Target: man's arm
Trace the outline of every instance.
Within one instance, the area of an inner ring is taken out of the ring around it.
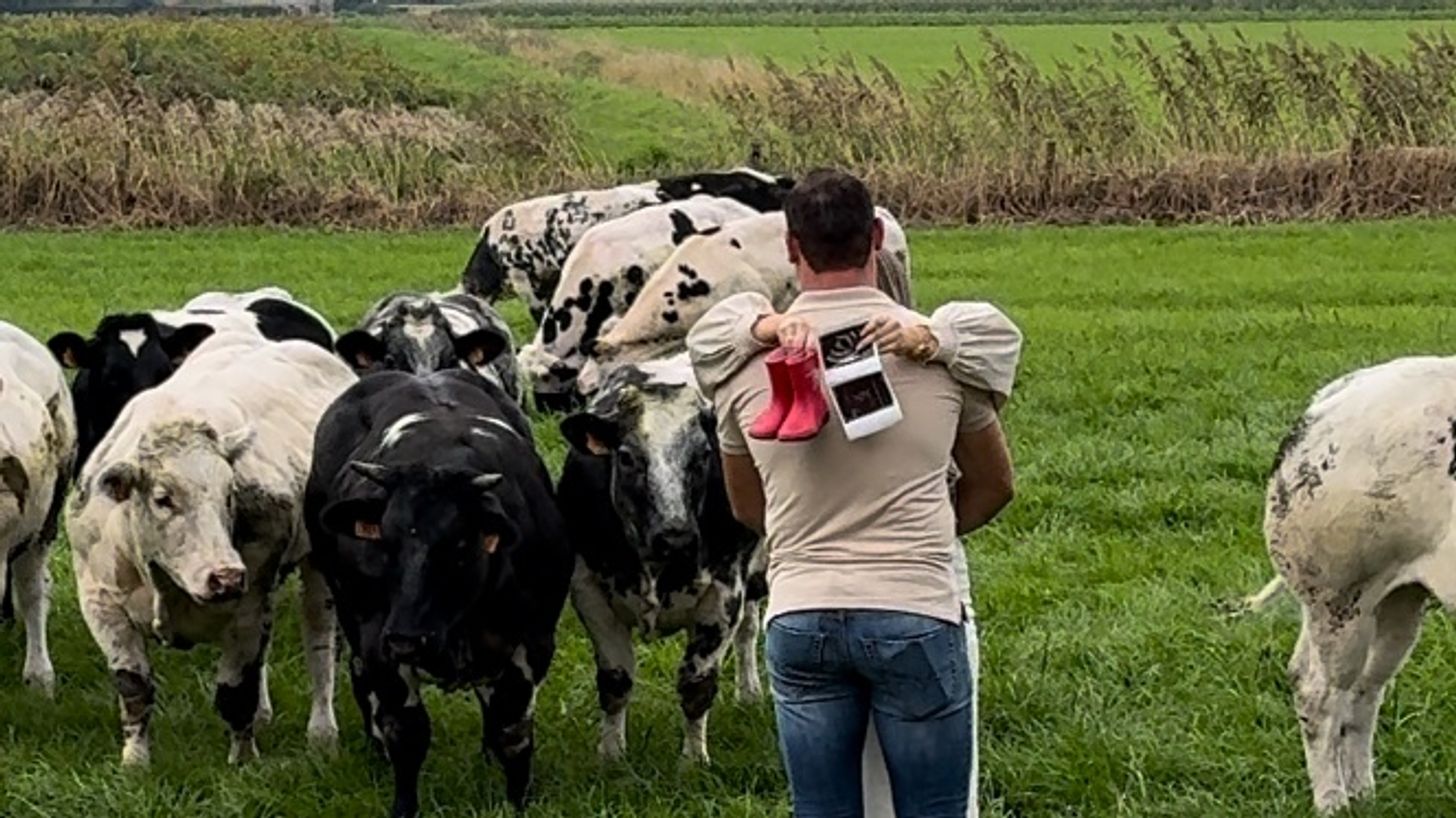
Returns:
[[[998,418],[976,431],[965,430],[958,434],[953,450],[953,458],[961,474],[954,491],[954,506],[956,517],[956,531],[958,535],[967,534],[987,524],[1010,503],[1014,495],[1014,472],[1011,456]]]
[[[744,454],[730,454],[725,452],[721,457],[728,499],[735,519],[760,536],[765,533],[765,498],[761,478],[750,455]]]

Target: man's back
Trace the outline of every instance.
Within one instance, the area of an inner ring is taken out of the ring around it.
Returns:
[[[832,609],[890,610],[919,614],[954,623],[962,619],[962,596],[954,571],[955,519],[946,477],[957,431],[984,427],[996,418],[988,395],[964,391],[941,366],[922,366],[892,355],[882,361],[905,418],[899,424],[864,439],[849,441],[836,420],[807,442],[748,441],[742,432],[768,403],[769,383],[762,361],[754,361],[715,394],[721,443],[726,454],[750,454],[763,480],[770,554],[770,617],[794,611]],[[870,287],[805,293],[789,310],[822,334],[890,312],[907,322],[920,318]]]

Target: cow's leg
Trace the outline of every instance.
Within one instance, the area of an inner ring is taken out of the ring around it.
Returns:
[[[483,752],[492,753],[502,766],[506,779],[508,800],[516,809],[524,809],[530,793],[534,747],[534,710],[539,678],[544,677],[544,667],[549,664],[549,657],[544,661],[526,662],[526,648],[518,647],[510,665],[490,685],[476,689],[481,704],[483,723]]]
[[[214,703],[216,709],[232,733],[228,760],[230,764],[241,764],[258,757],[255,732],[261,697],[260,693],[272,615],[265,597],[244,598],[234,620],[224,632],[217,672]]]
[[[9,574],[17,608],[26,629],[26,655],[23,668],[23,679],[25,684],[49,697],[54,695],[55,674],[49,653],[46,633],[51,583],[47,563],[48,543],[33,540],[13,561]]]
[[[734,650],[736,658],[736,684],[739,702],[752,703],[761,701],[763,693],[758,661],[758,641],[761,619],[761,601],[745,602],[742,619],[734,633]]]
[[[626,719],[636,666],[631,630],[618,619],[605,592],[595,576],[578,560],[571,587],[572,602],[593,644],[597,670],[596,680],[599,702],[603,712],[599,750],[601,757],[610,762],[625,756],[627,742]]]
[[[1325,611],[1306,604],[1302,629],[1289,669],[1299,719],[1301,723],[1308,773],[1316,809],[1325,814],[1348,806],[1350,794],[1343,758],[1345,745],[1341,732],[1348,729],[1353,716],[1353,692],[1366,663],[1375,632],[1375,618],[1367,613],[1337,620]]]
[[[121,762],[127,766],[146,766],[149,762],[149,724],[155,700],[155,689],[142,635],[132,624],[122,607],[94,591],[96,584],[78,563],[78,586],[80,590],[82,615],[95,641],[105,655],[119,699],[121,728],[123,742]]]
[[[334,705],[335,691],[335,659],[337,622],[331,593],[323,576],[306,561],[301,568],[303,641],[307,666],[311,682],[311,710],[307,729],[310,743],[318,748],[331,749],[337,745],[338,731]]]
[[[371,689],[363,660],[355,652],[348,664],[351,681],[350,689],[360,712],[366,739],[372,748],[384,753],[383,736],[376,722],[378,697]]]
[[[1374,790],[1373,763],[1373,743],[1377,717],[1387,682],[1394,676],[1409,655],[1419,636],[1423,618],[1423,606],[1428,594],[1422,586],[1410,585],[1394,590],[1375,608],[1375,629],[1374,640],[1353,693],[1350,720],[1341,731],[1343,742],[1341,763],[1348,796],[1353,799],[1367,795]]]
[[[682,756],[693,762],[708,764],[707,731],[708,715],[717,694],[719,672],[728,648],[730,632],[738,626],[744,602],[742,585],[714,578],[699,600],[683,661],[679,670],[678,691],[685,722]]]
[[[395,790],[392,814],[395,818],[411,818],[418,814],[418,778],[431,742],[432,730],[430,720],[418,693],[418,682],[414,674],[399,668],[373,666],[365,670],[371,692],[377,702],[373,720],[392,766]]]

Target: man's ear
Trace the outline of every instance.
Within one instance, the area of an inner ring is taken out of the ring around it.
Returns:
[[[496,327],[484,327],[457,338],[454,342],[457,357],[471,366],[477,368],[485,366],[497,358],[510,345],[508,340]]]
[[[174,365],[179,364],[205,340],[216,332],[214,328],[205,324],[195,323],[182,326],[161,337],[160,341],[163,349]]]
[[[786,249],[789,263],[796,266],[800,263],[801,257],[801,252],[797,238],[791,233],[786,232],[785,237]]]
[[[140,481],[140,471],[138,467],[130,462],[122,461],[111,465],[97,477],[97,486],[116,503],[126,502],[139,485]]]
[[[320,522],[325,530],[336,536],[371,541],[382,540],[381,524],[384,508],[384,501],[376,499],[350,499],[335,502],[325,507],[320,515]]]
[[[573,447],[581,453],[600,456],[609,454],[621,444],[620,433],[615,423],[590,412],[582,412],[566,417],[560,424],[561,433]]]
[[[877,254],[883,247],[885,235],[885,227],[883,221],[880,217],[876,216],[873,223],[872,230],[872,251]]]
[[[87,345],[86,340],[76,332],[64,331],[53,336],[48,340],[47,345],[53,355],[64,368],[71,369],[77,369],[83,366]]]
[[[336,352],[358,373],[366,372],[383,361],[386,353],[383,342],[364,330],[353,330],[339,337],[335,343]]]

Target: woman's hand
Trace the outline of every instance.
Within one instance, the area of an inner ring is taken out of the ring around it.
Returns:
[[[863,330],[859,349],[878,344],[882,352],[897,355],[919,363],[927,363],[939,352],[939,343],[927,324],[904,326],[894,316],[886,314],[873,318]]]
[[[812,329],[807,321],[797,316],[774,313],[762,316],[753,324],[752,333],[755,340],[766,346],[778,346],[793,350],[804,349],[813,345]]]

